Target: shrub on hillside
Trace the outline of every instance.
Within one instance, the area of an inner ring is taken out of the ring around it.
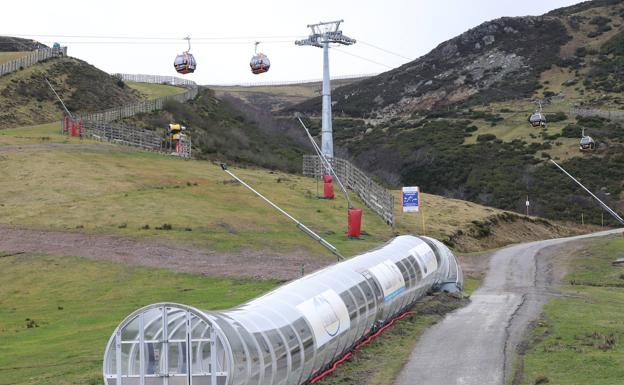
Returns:
[[[606,25],[612,21],[610,18],[602,16],[594,16],[589,22],[589,24],[600,26]]]
[[[550,123],[562,121],[566,120],[568,118],[566,114],[565,113],[560,111],[553,114],[545,114],[546,121]]]
[[[573,124],[569,124],[563,128],[561,134],[562,137],[571,138],[579,138],[581,135],[581,128],[579,125]]]
[[[261,114],[247,117],[243,115],[242,109],[234,106],[233,102],[223,99],[217,99],[212,91],[203,88],[196,98],[188,102],[166,101],[163,110],[124,119],[122,123],[163,132],[166,124],[174,122],[186,125],[192,137],[194,154],[197,158],[252,164],[272,169],[280,169],[293,172],[299,171],[301,166],[301,155],[305,149],[286,135],[287,130],[281,122],[265,121],[265,116]],[[343,133],[342,127],[338,123],[336,132]]]
[[[608,54],[612,54],[618,56],[624,56],[624,31],[617,34],[610,39],[601,46],[601,53]]]
[[[482,134],[477,136],[477,142],[485,142],[489,141],[494,140],[496,139],[496,135],[487,133],[489,134]]]

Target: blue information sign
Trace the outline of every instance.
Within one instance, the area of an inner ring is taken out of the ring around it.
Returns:
[[[403,187],[402,192],[402,202],[403,212],[414,212],[419,210],[419,188],[414,186],[415,187]]]

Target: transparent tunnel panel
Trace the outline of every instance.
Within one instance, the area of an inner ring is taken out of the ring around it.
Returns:
[[[128,323],[122,330],[121,337],[123,341],[138,341],[139,339],[140,317],[137,316]]]

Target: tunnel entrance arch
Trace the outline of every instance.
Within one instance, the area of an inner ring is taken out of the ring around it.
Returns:
[[[232,360],[230,350],[220,329],[214,325],[207,314],[188,306],[170,303],[150,305],[135,312],[125,319],[114,332],[108,343],[104,359],[104,378],[107,385],[227,385]]]

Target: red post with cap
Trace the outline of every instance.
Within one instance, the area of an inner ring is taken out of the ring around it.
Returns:
[[[324,198],[327,199],[332,199],[335,197],[333,189],[333,179],[331,175],[325,175],[323,176],[324,186]]]

